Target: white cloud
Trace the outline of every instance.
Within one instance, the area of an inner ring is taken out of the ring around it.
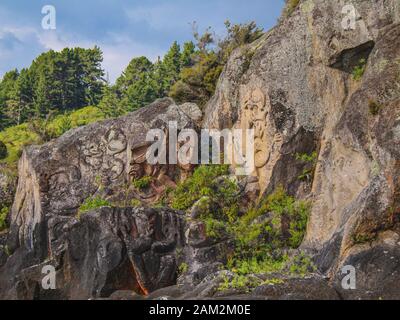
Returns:
[[[110,81],[114,82],[134,57],[145,56],[151,60],[155,61],[158,56],[163,56],[165,52],[160,48],[142,44],[131,39],[128,35],[116,34],[110,33],[108,43],[100,44],[100,48],[103,50],[104,56],[103,67],[109,74]]]
[[[39,42],[47,49],[51,49],[59,51],[66,47],[73,47],[92,48],[96,45],[100,47],[103,52],[103,67],[111,82],[113,83],[120,75],[129,63],[133,57],[145,56],[154,61],[160,56],[164,54],[163,50],[157,47],[154,47],[136,42],[127,35],[123,34],[108,33],[105,41],[96,41],[98,42],[78,38],[64,33],[62,37],[56,32],[48,32],[46,31],[38,34]]]

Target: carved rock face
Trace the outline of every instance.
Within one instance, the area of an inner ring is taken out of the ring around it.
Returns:
[[[64,285],[60,283],[60,288],[68,298],[86,299],[92,297],[107,297],[117,290],[130,290],[146,295],[155,290],[175,284],[176,280],[177,261],[176,250],[185,245],[183,236],[185,224],[182,216],[176,212],[165,209],[131,209],[103,208],[83,215],[79,222],[75,219],[55,217],[49,223],[49,229],[50,248],[52,263],[59,263],[58,270],[58,277],[60,282],[65,281]]]
[[[270,110],[270,105],[266,103],[266,97],[264,93],[259,89],[249,90],[245,97],[243,103],[242,121],[243,121],[245,128],[254,129],[255,139],[254,145],[255,149],[255,164],[256,168],[262,168],[267,162],[269,157],[269,153],[266,149],[268,144],[268,138],[266,131],[267,121],[267,117]]]
[[[280,151],[282,144],[283,138],[276,126],[273,115],[269,96],[265,94],[263,90],[256,86],[254,87],[250,86],[242,89],[243,97],[241,101],[240,120],[240,125],[243,130],[248,129],[254,129],[254,164],[256,169],[254,174],[259,178],[261,190],[264,191],[272,174],[272,165],[280,156]]]
[[[195,127],[194,121],[186,113],[194,117],[198,121],[198,112],[193,104],[185,113],[170,99],[162,99],[149,106],[127,116],[118,119],[101,122],[73,130],[56,140],[42,146],[27,149],[22,158],[20,168],[20,176],[27,178],[21,180],[16,196],[17,200],[12,210],[11,223],[20,241],[11,246],[17,247],[24,242],[31,242],[33,230],[51,215],[75,216],[80,205],[89,197],[99,197],[108,200],[114,204],[129,206],[133,198],[149,203],[157,201],[167,187],[174,187],[176,183],[177,171],[182,169],[178,166],[158,165],[149,165],[146,160],[146,152],[150,143],[146,141],[147,132],[153,128],[167,128],[170,121],[178,122],[178,130]],[[131,181],[146,176],[152,177],[151,185],[145,191],[133,189]],[[31,211],[35,211],[34,225],[24,226],[25,222],[30,225],[32,218]],[[44,252],[48,251],[43,247]]]

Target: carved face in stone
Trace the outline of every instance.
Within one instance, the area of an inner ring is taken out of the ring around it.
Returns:
[[[254,89],[245,95],[244,102],[243,117],[242,121],[245,129],[254,129],[255,139],[254,145],[255,149],[255,166],[258,168],[264,167],[267,162],[270,154],[266,151],[268,145],[267,136],[267,117],[270,110],[270,106],[266,98],[265,94],[259,89]]]
[[[122,252],[123,246],[121,242],[117,238],[113,237],[106,237],[100,241],[97,247],[96,254],[97,261],[97,265],[99,270],[102,274],[106,274],[116,268],[120,263],[122,259]]]

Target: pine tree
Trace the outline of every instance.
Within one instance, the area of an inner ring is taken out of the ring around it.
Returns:
[[[166,86],[165,91],[169,91],[170,87],[179,80],[179,76],[181,69],[181,55],[180,48],[179,44],[175,41],[170,48],[166,55],[164,56],[163,63],[165,71],[165,80]]]
[[[127,110],[123,108],[123,107],[114,87],[111,87],[107,84],[108,85],[104,85],[103,90],[101,103],[100,101],[99,106],[100,109],[107,118],[114,118],[123,115]]]
[[[103,60],[103,56],[102,52],[99,47],[95,46],[93,49],[85,50],[80,53],[80,58],[83,69],[83,83],[85,94],[85,105],[97,105],[101,99],[103,92],[103,88],[105,80],[103,79],[104,75],[104,71],[101,66]]]
[[[181,69],[186,67],[190,67],[193,66],[194,62],[193,60],[193,56],[195,52],[195,44],[191,41],[189,42],[184,43],[183,50],[181,56]]]
[[[5,74],[0,84],[0,128],[3,129],[3,128],[13,124],[14,120],[8,116],[8,107],[10,99],[14,96],[14,93],[19,74],[18,70],[15,69],[6,73]]]
[[[134,58],[120,77],[116,80],[116,87],[117,93],[121,99],[122,106],[128,111],[132,111],[142,107],[154,101],[157,97],[157,85],[153,78],[153,64],[145,57],[140,57],[138,58]]]

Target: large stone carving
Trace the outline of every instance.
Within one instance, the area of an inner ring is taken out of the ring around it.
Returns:
[[[255,174],[259,179],[261,189],[264,191],[269,183],[269,180],[272,174],[272,169],[280,155],[280,150],[282,146],[283,140],[282,134],[276,129],[274,120],[271,116],[271,104],[269,98],[260,88],[256,87],[257,88],[247,88],[243,89],[242,108],[240,116],[240,124],[242,129],[254,129],[254,154]]]
[[[105,135],[96,141],[90,141],[87,145],[83,141],[81,148],[82,157],[84,165],[90,166],[90,168],[103,176],[107,176],[112,180],[116,180],[121,176],[125,169],[125,165],[123,159],[116,157],[127,149],[127,140],[125,134],[121,129],[111,128]]]

